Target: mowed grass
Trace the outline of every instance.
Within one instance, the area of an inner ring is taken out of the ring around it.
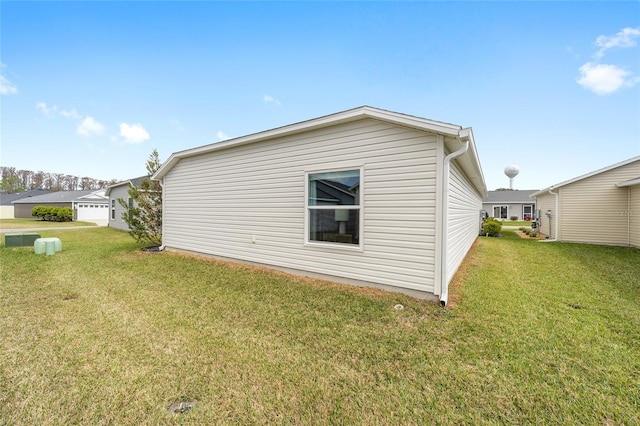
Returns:
[[[53,222],[45,221],[35,218],[32,219],[28,218],[23,218],[21,219],[0,219],[0,229],[6,230],[11,229],[11,230],[15,229],[17,233],[20,229],[33,228],[58,228],[82,226],[97,226],[96,223],[83,221],[61,222]]]
[[[479,238],[452,286],[452,302],[448,308],[404,296],[296,277],[263,269],[173,253],[145,253],[127,234],[107,228],[43,231],[42,235],[60,237],[64,250],[54,256],[35,255],[30,248],[0,249],[0,424],[22,425],[119,424],[639,424],[640,414],[640,249],[549,243],[520,239],[508,231],[502,239]],[[168,412],[169,405],[181,402],[193,408],[184,413]],[[393,309],[400,302],[404,310]]]

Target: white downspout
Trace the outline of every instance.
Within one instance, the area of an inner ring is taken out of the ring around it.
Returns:
[[[631,189],[630,185],[627,189],[628,194],[627,201],[627,246],[631,247],[631,223],[630,219],[631,215]]]
[[[447,255],[448,243],[447,239],[448,233],[448,209],[450,168],[450,164],[452,160],[466,153],[469,147],[469,139],[467,135],[463,141],[460,130],[457,139],[462,145],[460,149],[449,154],[445,157],[443,163],[442,212],[441,216],[442,220],[442,234],[440,251],[441,251],[440,260],[441,258],[440,273],[441,291],[440,298],[440,302],[443,307],[446,306],[448,298],[447,261]]]
[[[555,196],[555,209],[554,213],[555,217],[554,228],[554,237],[552,240],[551,238],[547,240],[541,240],[539,241],[553,242],[558,241],[558,228],[559,210],[558,212],[559,206],[559,194],[557,193],[552,192],[553,188],[548,189],[548,193]]]

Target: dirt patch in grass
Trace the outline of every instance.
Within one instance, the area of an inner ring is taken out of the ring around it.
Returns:
[[[515,233],[519,236],[524,239],[535,239],[537,240],[544,239],[547,237],[539,232],[535,237],[532,237],[523,232],[524,231],[515,231]]]

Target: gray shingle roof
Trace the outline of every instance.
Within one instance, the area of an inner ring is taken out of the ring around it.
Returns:
[[[0,193],[0,205],[11,206],[14,201],[25,198],[33,197],[49,193],[50,191],[43,189],[34,189],[18,193],[14,193],[10,194]]]
[[[140,187],[143,180],[145,179],[149,179],[151,177],[148,175],[138,177],[121,181],[109,186],[106,190],[106,195],[109,196],[113,188],[124,185],[128,185],[130,184],[134,186],[135,187]]]
[[[99,191],[93,190],[83,190],[79,191],[60,191],[18,200],[13,202],[14,204],[33,203],[55,203],[79,201],[92,202],[107,202],[107,198],[96,195],[89,197],[89,195]]]
[[[496,202],[513,203],[533,203],[534,201],[529,196],[539,190],[514,190],[512,191],[488,191],[488,196],[483,199],[483,203],[492,203]]]

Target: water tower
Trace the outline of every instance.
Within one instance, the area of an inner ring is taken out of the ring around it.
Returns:
[[[508,166],[504,169],[505,176],[509,177],[510,183],[509,187],[512,191],[513,189],[513,180],[519,173],[519,168],[517,165],[513,164]]]

